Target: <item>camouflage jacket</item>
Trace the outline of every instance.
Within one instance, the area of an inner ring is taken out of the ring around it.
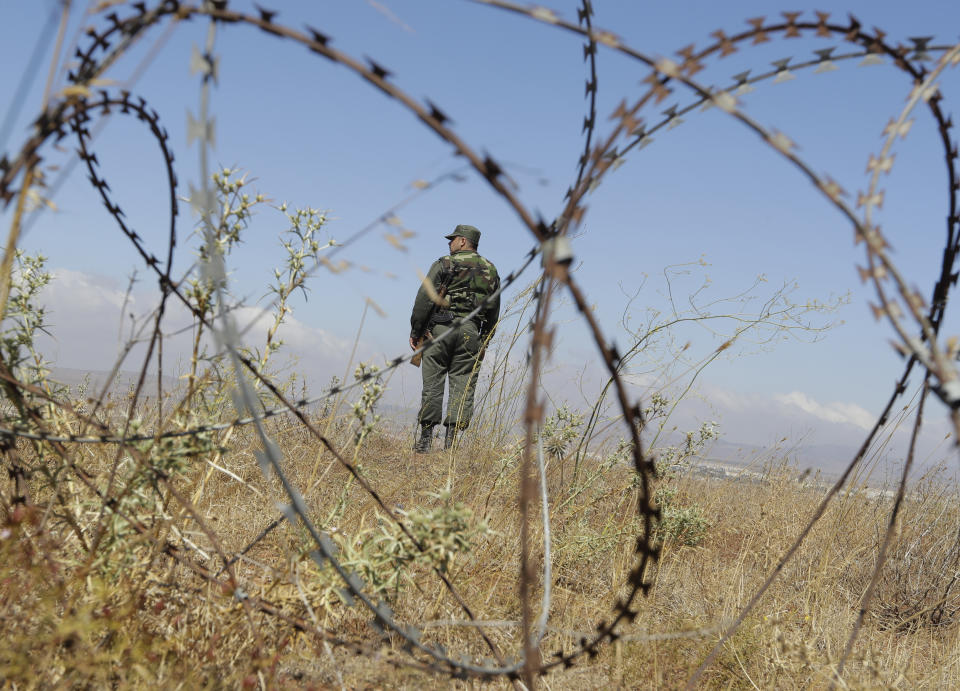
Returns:
[[[418,339],[434,323],[440,323],[470,313],[485,299],[499,288],[499,276],[494,265],[473,250],[462,250],[440,258],[432,264],[426,278],[438,293],[442,285],[447,285],[446,298],[450,304],[446,307],[435,305],[423,285],[418,290],[411,317],[411,338]],[[479,325],[480,335],[485,338],[494,333],[500,310],[499,294],[487,304],[475,318]]]

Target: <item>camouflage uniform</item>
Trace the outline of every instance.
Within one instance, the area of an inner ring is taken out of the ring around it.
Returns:
[[[454,434],[467,428],[473,413],[474,392],[484,345],[493,334],[499,317],[500,305],[499,295],[493,299],[472,319],[457,326],[450,325],[455,319],[468,314],[499,288],[499,278],[495,266],[472,249],[463,249],[434,261],[426,277],[438,292],[446,284],[445,296],[449,303],[446,307],[435,305],[426,289],[421,285],[416,297],[411,317],[411,338],[416,341],[429,331],[435,339],[450,331],[455,331],[440,343],[432,343],[423,353],[422,366],[423,386],[421,407],[418,415],[422,443],[418,442],[417,451],[428,450],[434,426],[443,422],[447,429],[446,447],[452,444]],[[471,226],[460,225],[446,238],[464,237],[476,247],[481,233]],[[442,408],[444,385],[449,376],[449,392],[445,420]]]

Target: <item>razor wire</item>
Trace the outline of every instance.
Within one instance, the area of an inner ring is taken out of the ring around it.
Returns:
[[[119,113],[132,115],[148,124],[166,159],[171,188],[171,210],[176,209],[176,177],[173,168],[173,155],[167,144],[168,137],[155,110],[150,109],[142,96],[131,102],[131,94],[125,91],[118,97],[111,97],[105,90],[101,90],[101,100],[77,102],[73,107],[77,118],[85,124],[89,119],[89,111],[100,109],[102,117],[109,115],[111,106],[119,108]],[[24,429],[0,429],[0,434],[14,434],[28,439],[69,443],[119,443],[179,437],[227,429],[252,424],[255,417],[246,416],[225,422],[151,434],[147,433],[123,437],[116,435],[83,436],[79,435],[44,435]],[[159,260],[143,246],[141,237],[125,223],[122,208],[108,197],[109,185],[97,172],[98,161],[94,153],[81,153],[79,158],[87,164],[91,183],[102,196],[104,204],[149,268],[156,269]],[[683,122],[683,116],[712,102],[709,97],[703,96],[680,108],[672,106],[657,123],[647,129],[641,125],[631,133],[635,138],[617,153],[618,162],[633,148],[643,149],[653,142],[653,135],[661,130],[671,130]],[[790,65],[789,72],[815,67],[820,71],[835,69],[835,61],[862,59],[872,54],[865,50],[827,57],[833,49],[826,49],[817,59]],[[294,405],[299,408],[306,407],[357,388],[374,378],[372,374],[365,374],[352,383],[335,386],[318,395],[296,401]],[[788,68],[782,65],[774,70],[750,78],[746,72],[734,76],[734,83],[726,90],[744,93],[746,88],[770,79],[783,80]],[[533,247],[527,254],[523,264],[505,277],[500,288],[464,319],[472,318],[516,281],[540,251],[540,247]],[[332,248],[331,255],[346,247],[395,212],[400,205],[394,205],[344,242],[339,242]],[[420,350],[389,359],[381,373],[394,369],[422,351]],[[260,417],[269,418],[288,412],[286,407],[277,406],[259,412]],[[591,106],[585,124],[595,119],[595,85],[587,89],[591,99]],[[587,84],[596,85],[594,51],[584,49],[591,59],[591,74]],[[588,158],[584,155],[579,159],[577,177],[582,180]],[[946,51],[946,46],[935,45],[924,48],[929,52]],[[194,306],[181,297],[185,305],[199,318]],[[431,182],[424,190],[431,188],[449,173]],[[84,128],[81,132],[85,142],[89,137],[89,131]],[[66,134],[57,131],[55,141],[59,142]],[[325,265],[317,262],[310,272]]]
[[[684,48],[681,65],[669,59],[655,60],[621,42],[613,33],[592,28],[592,4],[585,0],[574,25],[545,8],[526,8],[499,0],[477,0],[586,37],[590,71],[586,91],[591,100],[584,128],[586,145],[565,209],[550,226],[529,212],[503,181],[503,168],[489,154],[479,155],[451,131],[447,116],[430,101],[425,108],[391,83],[389,70],[369,59],[366,64],[330,47],[330,37],[309,27],[307,35],[274,22],[275,12],[258,7],[258,16],[229,11],[227,2],[210,2],[197,7],[168,0],[148,11],[144,3],[133,3],[137,15],[122,21],[114,12],[106,16],[112,25],[103,33],[92,32],[90,49],[77,52],[82,63],[72,76],[80,91],[118,59],[139,33],[166,17],[181,19],[204,15],[211,20],[211,35],[216,24],[247,24],[279,38],[298,41],[316,53],[345,66],[413,112],[429,128],[454,147],[511,207],[539,243],[501,289],[511,284],[539,252],[543,258],[545,277],[565,285],[584,317],[616,386],[624,420],[631,432],[635,465],[643,483],[638,509],[645,523],[629,578],[631,593],[615,605],[612,623],[601,623],[592,639],[583,638],[575,651],[558,653],[552,661],[540,664],[531,646],[520,663],[477,666],[419,641],[419,631],[396,622],[388,607],[367,597],[359,580],[340,566],[330,537],[311,524],[302,497],[284,476],[279,448],[267,437],[261,421],[284,412],[298,413],[305,406],[362,384],[369,375],[350,386],[335,387],[316,399],[297,401],[261,413],[240,375],[244,367],[259,376],[236,350],[236,330],[228,313],[221,313],[214,325],[234,363],[241,389],[234,404],[240,416],[233,422],[151,435],[57,436],[16,429],[0,430],[0,434],[53,442],[122,443],[220,430],[241,424],[254,424],[265,445],[259,460],[263,474],[276,473],[291,502],[281,509],[290,525],[304,525],[318,547],[309,555],[320,565],[328,561],[344,580],[347,590],[372,612],[376,624],[401,636],[411,649],[427,654],[452,675],[532,677],[596,652],[602,642],[617,639],[616,625],[637,615],[632,604],[637,595],[649,591],[646,569],[659,555],[649,538],[659,513],[650,500],[649,483],[654,473],[653,461],[642,450],[638,429],[643,420],[639,404],[631,404],[617,370],[619,355],[591,314],[584,294],[565,267],[571,257],[566,235],[582,222],[585,209],[580,200],[621,163],[626,152],[649,145],[653,131],[673,128],[694,108],[716,106],[750,129],[804,174],[854,227],[867,250],[867,267],[860,276],[874,283],[880,303],[873,313],[888,320],[901,338],[908,365],[883,414],[836,488],[844,483],[905,387],[906,377],[917,361],[936,379],[932,388],[955,413],[960,404],[960,379],[937,342],[958,249],[956,149],[948,133],[952,122],[941,113],[934,79],[945,69],[960,62],[959,49],[929,45],[931,39],[913,39],[913,48],[889,46],[882,31],[869,36],[852,17],[848,25],[830,24],[828,13],[817,13],[817,22],[799,21],[800,13],[784,13],[786,22],[767,24],[762,18],[750,21],[751,29],[731,37],[715,31],[716,42],[698,53]],[[917,83],[903,114],[888,127],[886,146],[869,164],[872,176],[867,192],[859,194],[857,206],[865,207],[862,221],[844,200],[842,191],[831,178],[814,173],[786,135],[764,127],[739,109],[735,93],[766,79],[784,81],[791,72],[809,67],[826,70],[838,60],[860,58],[872,64],[886,55]],[[885,250],[885,240],[871,221],[871,211],[883,202],[877,179],[891,167],[890,146],[909,131],[909,113],[922,102],[927,104],[935,117],[947,154],[950,211],[942,269],[929,306],[908,286]],[[176,185],[172,154],[163,146],[167,136],[143,101],[131,107],[128,94],[112,101],[104,91],[101,102],[88,104],[73,97],[44,112],[36,122],[37,132],[13,162],[0,161],[0,196],[8,204],[18,192],[11,187],[18,174],[39,164],[39,147],[55,134],[61,139],[70,111],[92,181],[113,216],[148,265],[160,275],[162,289],[183,300],[169,274],[175,240],[176,195],[171,192],[171,234],[166,272],[160,272],[159,260],[141,247],[139,236],[124,225],[120,208],[108,200],[109,185],[95,172],[96,158],[84,148],[84,126],[89,110],[125,104],[147,123],[164,152],[172,191]],[[735,85],[718,90],[693,80],[706,57],[729,55],[742,41],[765,42],[771,33],[794,37],[813,31],[819,38],[840,35],[864,50],[835,56],[832,49],[817,51],[819,59],[791,64],[791,58],[775,62],[775,71],[751,78],[747,72],[735,77]],[[591,149],[596,117],[596,51],[598,44],[625,54],[650,67],[648,92],[630,107],[622,106],[612,115],[619,122],[605,142]],[[540,287],[537,315],[532,326],[532,377],[525,420],[528,428],[525,457],[529,460],[534,430],[544,414],[533,385],[541,354],[549,350],[553,332],[547,328],[550,287]],[[696,95],[696,101],[683,109],[671,107],[659,123],[646,130],[637,114],[650,103],[661,103],[670,92],[669,83],[679,83]],[[200,118],[191,124],[204,156],[213,131],[207,113],[209,86],[216,68],[208,42]],[[903,312],[885,291],[881,281],[892,279],[908,313],[921,328],[923,340],[910,336],[901,321]],[[205,174],[202,188],[190,191],[208,226],[213,197]],[[912,64],[933,52],[943,54],[931,74]],[[120,33],[120,43],[99,62],[92,57],[99,50],[108,51],[113,33]],[[222,266],[206,267],[216,281],[226,281]],[[389,361],[392,369],[415,353]],[[726,630],[721,642],[735,630],[739,620]],[[530,576],[522,569],[521,584]],[[835,493],[825,496],[823,508]]]
[[[734,41],[750,37],[765,40],[767,32],[782,31],[786,36],[797,35],[802,28],[817,30],[818,35],[834,32],[843,32],[847,40],[863,41],[871,54],[867,57],[876,59],[875,53],[884,51],[896,57],[895,64],[909,71],[904,55],[908,51],[902,48],[895,50],[889,48],[883,41],[883,33],[879,31],[877,37],[871,37],[861,32],[859,23],[852,17],[849,27],[827,25],[829,14],[817,12],[819,21],[815,24],[804,24],[796,21],[800,13],[783,13],[788,20],[787,24],[766,26],[762,17],[751,21],[754,29],[730,40],[721,34],[716,48],[709,48],[696,56],[691,48],[680,51],[685,60],[682,67],[667,59],[655,61],[634,50],[623,46],[615,35],[609,32],[594,32],[599,40],[608,46],[626,53],[653,67],[653,71],[647,81],[652,84],[650,91],[629,111],[623,105],[614,113],[614,117],[620,116],[622,128],[630,132],[637,124],[636,111],[653,96],[658,103],[669,94],[666,84],[670,79],[675,79],[732,115],[759,134],[771,146],[801,169],[844,214],[855,226],[858,236],[866,236],[866,231],[846,204],[841,201],[841,189],[828,178],[823,179],[818,176],[792,152],[793,144],[785,135],[768,131],[736,108],[736,100],[727,92],[716,93],[697,84],[681,73],[686,72],[695,74],[700,68],[699,57],[725,45],[730,50]],[[948,240],[941,279],[935,288],[935,293],[945,292],[948,283],[956,280],[949,273],[956,250],[952,247],[953,227],[957,221],[954,211],[956,207],[956,178],[952,162],[956,157],[956,147],[951,148],[948,133],[950,122],[940,114],[936,98],[926,98],[932,109],[945,145],[948,168],[950,172],[950,200],[951,214],[948,218]],[[538,8],[521,8],[508,2],[477,0],[524,14],[539,22],[557,25],[569,30],[583,33],[582,29],[568,22],[564,23],[552,12]],[[733,632],[772,581],[772,576],[734,624],[725,632],[709,657],[690,680],[691,687],[723,643]],[[594,157],[596,166],[602,174],[617,160],[615,156],[603,161],[602,147]],[[929,39],[916,39],[915,43],[918,53],[929,43]],[[774,62],[779,71],[787,69],[790,59]],[[950,59],[952,65],[957,63],[948,53],[942,56],[940,70]],[[825,502],[804,532],[803,537],[822,512]],[[901,393],[903,386],[901,382],[895,389],[893,400]],[[884,165],[871,156],[871,168]],[[850,471],[862,457],[862,453],[856,456],[851,464]],[[945,300],[933,303],[941,310]],[[874,274],[875,284],[884,276]],[[878,425],[886,419],[886,411],[878,421]],[[829,60],[830,51],[820,55]],[[918,84],[912,97],[922,89]],[[834,496],[831,491],[824,502]],[[797,540],[796,547],[802,541],[802,537]],[[912,367],[913,356],[907,368]],[[773,578],[779,571],[781,564],[774,573]],[[937,92],[929,92],[930,96],[935,96]],[[883,565],[878,563],[877,570]]]

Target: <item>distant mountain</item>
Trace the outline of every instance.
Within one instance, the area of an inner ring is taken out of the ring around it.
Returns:
[[[851,443],[832,443],[829,434],[824,443],[809,443],[804,441],[805,436],[798,440],[785,436],[767,445],[732,441],[725,434],[708,445],[700,459],[703,463],[759,471],[770,465],[777,467],[788,464],[796,468],[798,474],[817,471],[827,478],[837,477],[847,468],[857,451],[864,432],[856,428],[847,431]],[[867,478],[870,484],[876,486],[887,484],[899,476],[905,454],[903,441],[887,439],[877,452],[868,453],[857,474],[859,479]],[[86,396],[91,397],[99,394],[110,375],[107,371],[53,367],[50,378],[75,390],[86,382]],[[383,425],[392,433],[404,433],[415,428],[417,407],[380,402],[377,408]],[[952,448],[925,443],[917,454],[918,466],[914,478],[933,468],[945,458],[955,458]],[[115,376],[108,390],[111,394],[124,394],[134,386],[140,376],[138,372],[123,370]],[[765,429],[766,420],[753,415],[750,428],[738,423],[731,425],[733,434],[756,434],[756,429]],[[148,372],[141,395],[147,399],[156,395],[157,372]],[[165,394],[183,387],[184,380],[165,375],[161,380]],[[660,444],[681,444],[685,437],[677,431],[661,437]],[[792,418],[801,415],[795,410],[790,410]],[[519,424],[515,432],[520,436],[523,432]],[[720,430],[728,430],[724,423]],[[749,411],[755,413],[757,405]]]
[[[52,367],[49,379],[67,386],[73,391],[77,391],[81,386],[86,385],[86,396],[91,397],[98,395],[110,377],[110,372],[95,370],[87,370],[59,367]],[[124,393],[134,387],[139,379],[141,373],[122,370],[117,373],[108,389],[108,393]],[[148,372],[144,381],[143,390],[144,395],[151,396],[156,395],[157,381],[157,372]],[[164,391],[173,391],[183,384],[176,378],[164,375],[161,380]]]
[[[837,478],[845,471],[859,450],[858,446],[838,444],[799,444],[767,447],[729,442],[721,439],[716,441],[702,458],[704,462],[761,470],[768,465],[779,466],[785,464],[795,467],[798,473],[819,471],[825,478]],[[880,452],[869,452],[859,465],[855,477],[861,480],[866,479],[869,484],[875,486],[889,483],[899,475],[904,456],[895,449],[888,448]],[[929,463],[918,471],[924,473]]]

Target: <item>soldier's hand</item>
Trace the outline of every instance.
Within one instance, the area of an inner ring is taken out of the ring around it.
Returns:
[[[409,342],[410,346],[413,351],[417,350],[418,346],[418,341],[416,340],[412,337],[410,337]]]

